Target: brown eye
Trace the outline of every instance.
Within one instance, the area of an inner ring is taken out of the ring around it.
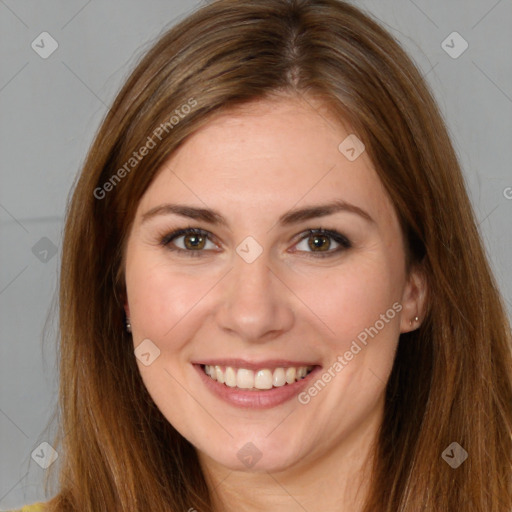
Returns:
[[[323,229],[309,229],[296,246],[304,243],[307,247],[299,248],[299,252],[304,253],[308,256],[313,257],[326,257],[333,256],[343,251],[352,247],[351,242],[343,235],[336,231]],[[160,243],[169,250],[185,256],[199,257],[207,254],[206,244],[209,242],[215,247],[209,232],[196,228],[187,228],[177,230],[163,237]],[[331,249],[333,242],[339,246]],[[183,239],[181,243],[182,247],[176,241]]]
[[[311,229],[306,232],[297,245],[299,252],[305,252],[307,256],[316,257],[328,257],[339,253],[352,247],[351,242],[343,235],[336,231],[321,229]],[[330,250],[333,242],[339,246],[331,250]],[[299,245],[306,242],[306,247],[300,249]]]
[[[203,230],[196,228],[187,228],[185,229],[180,229],[169,234],[162,238],[160,243],[169,250],[189,256],[201,256],[206,252],[205,247],[207,242],[209,242],[215,246],[210,239],[210,234]],[[183,241],[178,243],[181,238]]]
[[[328,237],[324,235],[311,235],[308,239],[308,243],[309,247],[313,250],[318,249],[322,252],[328,250],[330,247],[331,243]]]
[[[203,249],[206,241],[206,238],[200,235],[194,234],[188,234],[183,236],[184,242],[185,247],[188,249]]]

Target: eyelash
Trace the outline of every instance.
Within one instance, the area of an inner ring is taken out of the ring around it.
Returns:
[[[316,235],[326,236],[331,238],[341,246],[338,248],[324,252],[310,252],[307,257],[322,258],[331,257],[343,251],[352,247],[350,240],[340,233],[334,230],[330,230],[319,228],[317,229],[309,229],[303,232],[303,236],[295,243],[297,244],[310,237]],[[168,250],[192,257],[202,257],[205,250],[187,250],[175,247],[171,247],[170,243],[181,236],[193,234],[202,236],[213,242],[210,237],[210,233],[199,228],[187,227],[188,228],[179,229],[167,234],[161,238],[160,244],[168,249]]]

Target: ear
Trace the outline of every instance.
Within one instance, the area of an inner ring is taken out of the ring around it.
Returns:
[[[409,332],[419,328],[425,315],[427,291],[427,281],[426,276],[421,266],[417,265],[411,269],[405,286],[403,291],[401,304],[403,308],[401,314],[401,333]],[[414,320],[418,316],[418,321]]]

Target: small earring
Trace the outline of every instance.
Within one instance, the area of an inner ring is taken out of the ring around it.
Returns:
[[[126,330],[129,334],[130,333],[132,332],[130,320],[127,317],[126,322]]]
[[[413,320],[410,321],[410,325],[413,325],[413,322],[416,323],[419,321],[419,317],[417,316],[415,316]]]

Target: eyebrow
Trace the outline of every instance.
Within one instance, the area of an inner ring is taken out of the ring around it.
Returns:
[[[371,223],[375,223],[374,219],[364,210],[357,206],[341,200],[336,200],[329,203],[309,206],[304,208],[290,210],[281,216],[277,222],[283,226],[288,226],[311,219],[330,215],[340,212],[346,212],[356,214]],[[228,222],[220,213],[212,209],[200,208],[188,205],[167,203],[153,208],[142,215],[142,224],[155,216],[172,214],[203,221],[215,225],[220,225],[228,227]]]

